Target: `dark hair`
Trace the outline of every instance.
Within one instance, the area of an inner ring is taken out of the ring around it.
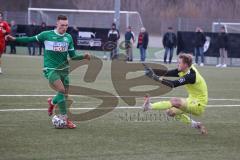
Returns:
[[[111,23],[113,24],[111,25],[116,27],[116,24],[115,23]]]
[[[128,26],[128,29],[131,29],[131,26]]]
[[[172,27],[168,27],[169,31],[170,30],[174,29]]]
[[[67,16],[63,15],[58,15],[57,20],[67,20],[68,19]]]
[[[191,54],[183,53],[182,52],[179,56],[179,59],[182,59],[184,63],[185,63],[190,67],[192,65],[192,61],[193,59]]]

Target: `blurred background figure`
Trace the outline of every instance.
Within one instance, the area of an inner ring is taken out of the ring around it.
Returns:
[[[115,59],[119,58],[118,57],[117,48],[119,38],[120,40],[120,35],[119,31],[116,27],[116,24],[114,23],[113,22],[110,31],[109,29],[108,36],[108,41],[110,41],[114,43],[115,43],[116,48],[115,46],[114,49],[111,50],[110,57],[112,60]]]
[[[14,20],[12,20],[10,24],[11,28],[11,33],[10,34],[15,37],[17,33],[17,26]],[[10,43],[9,41],[10,49],[10,53],[8,54],[16,54],[16,42],[12,41]]]
[[[149,38],[148,34],[145,28],[143,27],[142,27],[139,34],[138,39],[137,49],[138,47],[140,51],[140,61],[145,61],[146,57],[146,51],[148,46]]]
[[[38,33],[40,33],[47,30],[47,27],[45,22],[42,22],[40,27]],[[44,43],[43,42],[39,42],[39,55],[38,53],[39,56],[42,55],[42,51],[44,48]]]
[[[0,74],[2,74],[2,67],[1,69],[2,63],[2,54],[5,53],[6,47],[5,36],[11,32],[10,30],[11,30],[10,26],[9,25],[6,21],[3,20],[3,14],[0,10]]]
[[[79,28],[78,30],[77,26],[73,26],[71,30],[70,31],[70,35],[72,36],[74,44],[74,48],[76,49],[77,47],[77,43]]]
[[[194,51],[195,55],[195,63],[198,64],[198,56],[202,57],[201,58],[201,61],[200,66],[204,66],[204,49],[203,51],[204,47],[203,49],[206,39],[206,38],[204,34],[202,29],[199,27],[196,28],[195,39],[195,47]]]
[[[31,37],[37,34],[38,30],[37,32],[36,23],[34,22],[33,21],[31,25],[29,25],[27,32],[27,36],[30,37]],[[37,44],[36,42],[32,42],[27,44],[28,48],[29,55],[35,55],[35,51]]]
[[[172,27],[168,27],[168,32],[164,34],[163,41],[163,45],[165,49],[164,60],[165,65],[167,62],[167,58],[168,54],[170,54],[169,57],[169,64],[171,64],[174,50],[175,46],[176,48],[177,42],[177,37],[175,33],[174,34],[173,29]]]
[[[228,43],[228,36],[226,32],[226,30],[224,26],[222,26],[220,30],[220,32],[218,36],[219,53],[220,59],[219,64],[215,66],[218,67],[227,67],[228,51],[227,53]]]
[[[127,61],[133,61],[133,45],[135,41],[135,36],[131,29],[131,26],[128,26],[125,34],[125,46],[127,58]]]

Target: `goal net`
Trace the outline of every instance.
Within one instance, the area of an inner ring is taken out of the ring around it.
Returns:
[[[212,25],[212,32],[219,32],[222,26],[224,26],[227,33],[240,33],[240,23],[236,23],[222,22],[213,22]]]
[[[36,24],[40,24],[45,21],[47,25],[55,25],[56,23],[56,19],[59,14],[62,14],[68,16],[69,24],[71,26],[83,27],[92,28],[110,28],[112,23],[114,22],[114,15],[115,11],[105,10],[84,10],[62,9],[40,8],[28,8],[28,24],[30,24],[34,21]],[[127,26],[131,26],[134,33],[137,34],[139,33],[140,29],[143,25],[141,17],[139,13],[134,11],[120,11],[120,24],[119,29],[121,33],[125,32]]]

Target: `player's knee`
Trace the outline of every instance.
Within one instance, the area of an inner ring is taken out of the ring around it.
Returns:
[[[181,99],[177,98],[171,98],[170,103],[171,101],[172,106],[177,107],[175,108],[180,108],[182,105]]]
[[[170,101],[172,104],[176,103],[177,98],[171,98]]]
[[[59,88],[59,90],[58,91],[64,94],[66,93],[66,92],[65,88]]]
[[[169,109],[166,111],[166,112],[168,116],[174,117],[176,114],[173,110]]]

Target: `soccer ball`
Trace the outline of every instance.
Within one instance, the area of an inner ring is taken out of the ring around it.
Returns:
[[[65,128],[67,124],[66,120],[65,120],[60,117],[56,115],[54,117],[53,115],[52,122],[52,123],[55,128],[60,128],[58,129],[62,128]]]

